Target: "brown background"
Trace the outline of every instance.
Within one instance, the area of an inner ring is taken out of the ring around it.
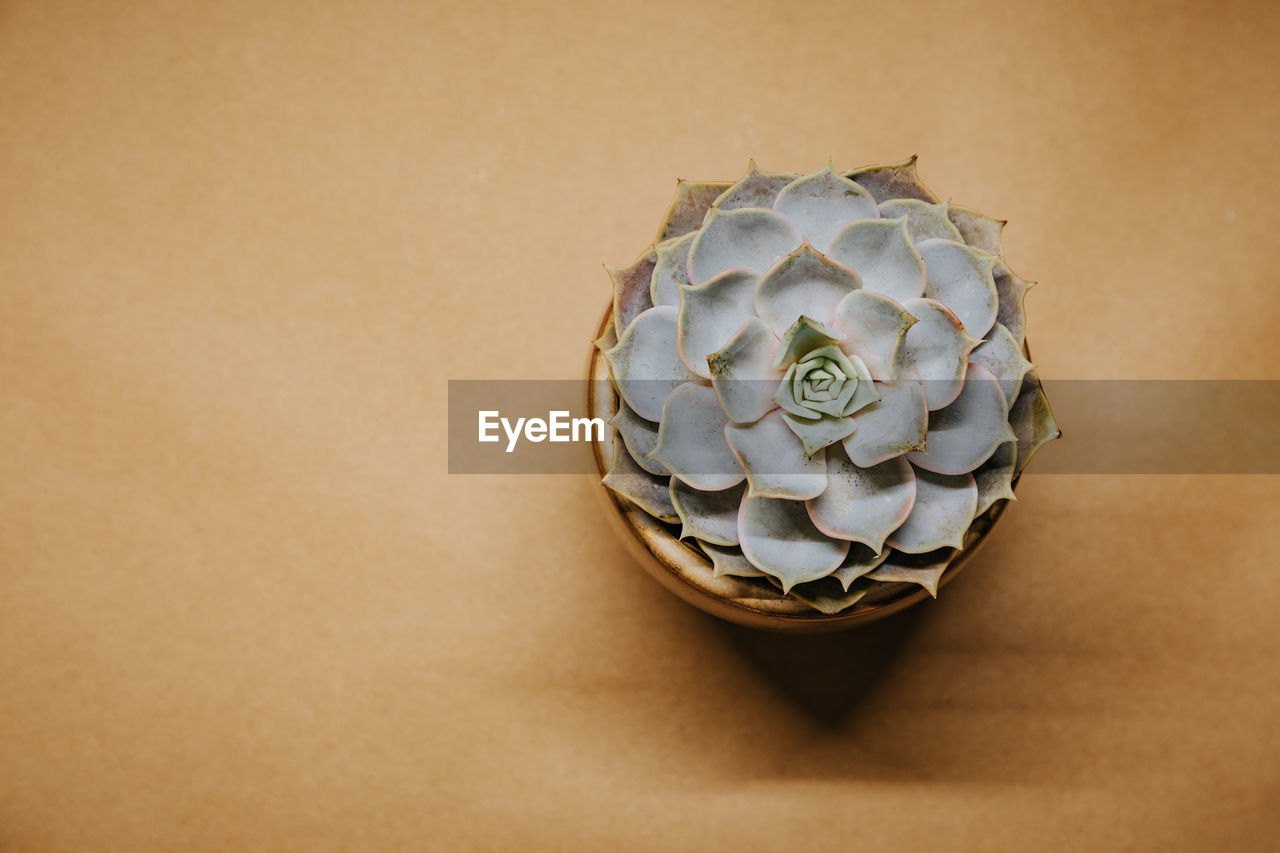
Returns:
[[[1008,219],[1006,257],[1033,280],[1031,341],[1046,375],[1063,378],[1277,378],[1278,15],[1267,3],[735,3],[4,3],[0,9],[0,847],[7,850],[424,849],[876,849],[1263,849],[1280,830],[1278,478],[1031,476],[982,558],[936,602],[866,633],[794,641],[733,630],[683,606],[646,577],[605,530],[587,477],[448,477],[444,436],[447,378],[576,378],[607,293],[601,262],[627,263],[651,237],[677,177],[734,179],[752,155],[766,168],[847,167],[920,153],[922,174],[940,194]]]

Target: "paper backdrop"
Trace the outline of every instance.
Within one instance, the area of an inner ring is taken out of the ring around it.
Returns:
[[[1006,220],[1005,255],[1019,275],[1041,282],[1028,298],[1032,352],[1050,379],[1278,378],[1280,299],[1276,276],[1280,14],[1267,2],[1149,3],[374,2],[84,4],[14,1],[0,8],[0,841],[4,850],[372,850],[1263,849],[1279,832],[1280,479],[1270,477],[1028,475],[988,546],[940,598],[866,632],[794,640],[740,631],[689,609],[647,578],[606,530],[590,477],[448,476],[445,441],[447,379],[578,378],[609,290],[602,264],[625,265],[647,245],[678,178],[734,180],[753,156],[764,169],[846,168],[919,154],[921,175],[939,194]]]

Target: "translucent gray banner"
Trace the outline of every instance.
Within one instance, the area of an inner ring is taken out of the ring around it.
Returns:
[[[1028,474],[1280,474],[1280,380],[1042,380],[1063,437],[1046,445],[1028,466]],[[448,450],[450,474],[596,474],[590,441],[605,425],[589,422],[587,403],[589,389],[611,400],[614,392],[606,381],[591,389],[585,380],[450,380],[448,392]]]

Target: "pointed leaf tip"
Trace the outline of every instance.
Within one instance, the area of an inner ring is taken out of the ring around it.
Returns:
[[[918,158],[913,155],[909,158],[901,162],[864,167],[849,171],[846,176],[869,191],[877,203],[899,198],[916,199],[935,204],[938,199],[918,177],[916,167]]]
[[[746,497],[741,504],[739,519],[739,537],[743,553],[752,564],[780,582],[784,592],[788,592],[796,584],[827,576],[842,564],[850,548],[850,542],[829,537],[816,528],[809,517],[804,502],[763,497]]]
[[[655,243],[659,243],[672,238],[682,236],[699,228],[716,198],[728,188],[731,184],[716,182],[698,182],[681,179],[677,182],[676,191],[659,228]]]

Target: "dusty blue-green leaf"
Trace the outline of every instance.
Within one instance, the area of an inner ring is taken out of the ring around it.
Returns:
[[[904,553],[919,554],[945,547],[962,548],[964,535],[975,516],[977,501],[976,484],[972,473],[955,476],[938,474],[916,467],[915,471],[916,479],[916,498],[911,513],[905,522],[887,538],[888,545]]]
[[[803,501],[758,497],[746,497],[741,504],[739,520],[739,536],[743,553],[752,564],[781,583],[784,593],[796,584],[826,576],[840,566],[849,550],[849,542],[828,537],[817,530],[810,519]]]
[[[783,189],[774,202],[774,209],[786,216],[797,228],[809,244],[820,251],[825,251],[837,233],[851,222],[866,219],[876,219],[879,215],[876,202],[868,192],[857,184],[840,175],[829,167],[796,180]]]

